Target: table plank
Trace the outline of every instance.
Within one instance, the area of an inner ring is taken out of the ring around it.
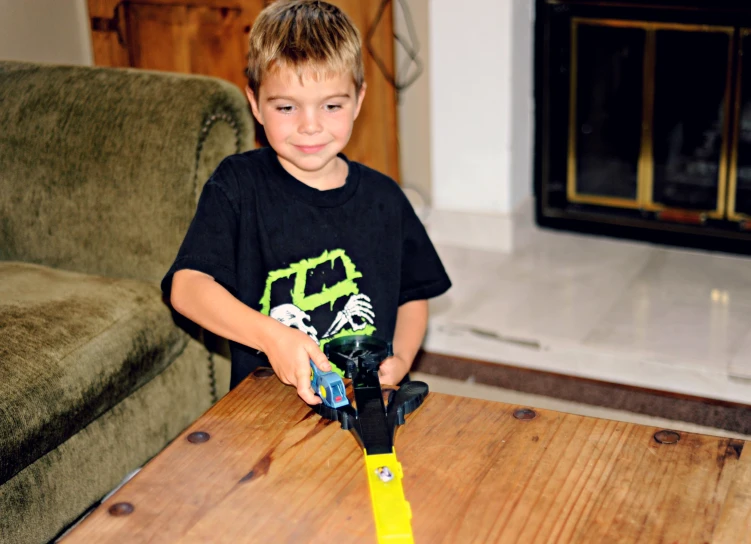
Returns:
[[[730,534],[749,519],[749,498],[742,485],[730,486],[741,475],[749,479],[748,456],[738,461],[744,442],[685,433],[676,444],[659,444],[654,438],[656,428],[540,410],[531,421],[512,417],[518,406],[431,393],[418,411],[409,416],[395,439],[398,457],[404,467],[404,492],[412,507],[415,542],[432,543],[519,541],[524,542],[710,542],[720,527]],[[375,542],[375,533],[362,453],[353,435],[322,419],[299,400],[294,389],[282,385],[275,377],[260,379],[252,377],[226,396],[68,536],[64,542]],[[134,504],[133,514],[120,517],[110,515],[107,508],[120,501]],[[196,431],[209,432],[211,439],[199,445],[188,442],[185,436]]]
[[[734,480],[721,513],[717,530],[712,541],[717,544],[751,544],[751,448],[747,447],[742,453],[738,451],[743,444],[736,441],[732,446],[741,457],[739,465],[736,470]]]

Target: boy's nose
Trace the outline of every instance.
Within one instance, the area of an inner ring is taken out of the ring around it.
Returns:
[[[315,134],[321,130],[321,124],[316,113],[317,112],[306,112],[303,118],[300,126],[299,131],[304,134]]]

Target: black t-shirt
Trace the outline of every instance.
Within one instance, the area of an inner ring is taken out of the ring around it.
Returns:
[[[174,263],[162,281],[162,290],[169,299],[173,274],[179,269],[193,269],[210,275],[245,304],[288,325],[303,330],[322,346],[329,340],[347,334],[369,334],[390,342],[393,336],[398,307],[408,301],[432,298],[445,292],[452,285],[425,230],[399,186],[391,179],[356,162],[348,162],[349,172],[344,186],[321,192],[302,183],[285,171],[272,148],[262,148],[225,158],[204,186],[195,215]],[[232,370],[232,387],[265,361],[265,356],[246,346],[231,342]]]

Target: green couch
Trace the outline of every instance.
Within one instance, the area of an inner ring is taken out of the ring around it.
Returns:
[[[140,465],[145,463],[229,389],[228,360],[211,355],[188,327],[178,327],[157,285],[173,260],[191,219],[202,184],[224,156],[253,147],[253,123],[240,89],[214,78],[129,70],[0,62],[0,389],[0,542],[44,542],[53,538]]]

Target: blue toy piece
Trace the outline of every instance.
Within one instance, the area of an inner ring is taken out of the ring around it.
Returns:
[[[310,360],[311,372],[310,376],[311,386],[316,394],[321,398],[324,404],[332,408],[338,408],[349,404],[346,394],[344,382],[340,376],[333,371],[323,372],[316,367],[312,360]]]

